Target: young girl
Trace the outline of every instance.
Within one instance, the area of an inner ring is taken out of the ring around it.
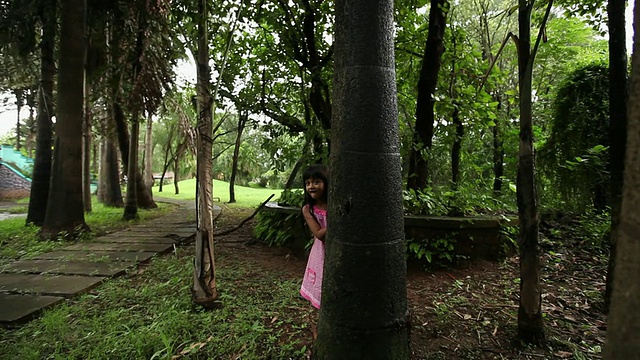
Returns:
[[[303,177],[305,204],[302,209],[303,216],[310,230],[314,236],[314,241],[310,253],[301,288],[300,293],[304,298],[310,301],[313,306],[319,309],[321,300],[321,291],[325,250],[324,241],[326,233],[327,217],[328,169],[323,165],[313,165],[305,170]]]

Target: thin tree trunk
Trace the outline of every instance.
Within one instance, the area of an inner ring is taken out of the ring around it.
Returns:
[[[459,170],[462,142],[464,134],[464,126],[460,117],[459,112],[459,108],[460,104],[454,104],[454,109],[452,119],[455,128],[456,134],[451,153],[452,179],[452,190],[457,191],[459,183]]]
[[[44,222],[49,194],[52,160],[52,134],[53,94],[55,67],[54,53],[57,15],[56,0],[47,0],[42,2],[43,9],[42,14],[42,22],[43,26],[40,47],[41,56],[40,73],[40,85],[38,93],[38,109],[37,113],[36,153],[34,164],[28,211],[26,223],[42,226]]]
[[[153,149],[152,138],[152,114],[149,114],[147,119],[146,126],[145,142],[144,161],[144,178],[146,187],[151,191],[154,182],[152,170]]]
[[[116,101],[112,105],[113,112],[119,143],[119,147],[123,164],[125,169],[128,169],[129,149],[130,145],[129,134],[124,113],[120,105]],[[135,170],[135,176],[134,180],[136,185],[137,202],[138,208],[149,209],[158,208],[154,201],[151,192],[146,188],[139,166]]]
[[[493,170],[494,174],[493,189],[494,196],[499,196],[502,192],[503,179],[504,171],[504,156],[503,141],[499,122],[496,118],[496,124],[492,127],[493,139]]]
[[[444,51],[444,44],[443,40],[446,26],[446,16],[449,5],[448,0],[430,0],[429,27],[418,85],[418,92],[416,110],[416,120],[409,162],[409,167],[407,185],[408,189],[420,190],[426,187],[428,175],[428,162],[425,156],[425,152],[431,149],[433,139],[435,115],[434,111],[435,101],[435,92],[438,80],[438,75],[441,65],[441,58]]]
[[[235,143],[234,147],[234,151],[232,161],[232,166],[230,179],[229,184],[229,203],[236,203],[235,194],[235,182],[237,171],[239,156],[242,134],[246,124],[248,117],[248,113],[244,112],[240,114],[238,122],[237,134]]]
[[[138,156],[137,158],[138,150],[139,124],[138,114],[134,114],[131,123],[129,155],[127,166],[127,176],[126,197],[123,216],[123,220],[133,220],[139,217],[137,212],[138,208],[137,201],[137,181],[135,181],[136,177],[138,174]]]
[[[518,316],[518,327],[519,337],[527,343],[542,344],[545,340],[542,318],[542,291],[540,283],[540,268],[538,238],[539,224],[534,167],[535,159],[533,144],[532,102],[532,69],[539,38],[532,53],[530,40],[531,32],[531,15],[533,4],[526,0],[519,0],[519,39],[518,56],[519,74],[520,106],[519,159],[517,173],[517,199],[520,231],[519,235],[520,253],[520,296]],[[545,27],[547,15],[541,26]],[[550,1],[548,11],[554,1]]]
[[[14,90],[14,94],[16,97],[17,114],[16,115],[16,151],[20,151],[22,147],[21,140],[22,135],[21,132],[20,119],[20,115],[22,108],[24,104],[24,89],[17,89],[19,90]]]
[[[640,136],[640,69],[640,41],[636,35],[633,45],[631,79],[626,145],[626,158],[623,183],[622,198],[617,227],[616,236],[617,251],[615,271],[607,327],[607,336],[602,359],[618,360],[637,359],[640,353],[640,287],[637,282],[640,277]],[[638,34],[640,21],[640,9],[637,5],[634,10],[634,31]]]
[[[197,132],[197,194],[196,199],[197,215],[196,247],[195,252],[193,285],[191,290],[193,303],[208,308],[214,307],[218,297],[216,278],[213,235],[213,187],[211,175],[212,165],[211,161],[212,149],[212,104],[213,100],[209,91],[209,82],[210,76],[208,48],[207,0],[200,0],[199,5],[198,32],[197,71],[198,119]]]
[[[88,228],[84,219],[82,192],[82,134],[84,63],[85,51],[85,26],[84,22],[86,7],[84,0],[61,0],[61,26],[59,72],[58,81],[58,103],[55,146],[52,170],[51,185],[44,224],[42,230],[43,234],[55,235],[62,231],[66,231],[73,236],[79,232]]]
[[[321,305],[315,359],[410,359],[406,281],[406,265],[403,220],[401,160],[399,150],[393,35],[393,0],[379,0],[372,6],[369,0],[337,0],[335,4],[335,37],[334,108],[332,126],[335,135],[330,158],[331,179],[329,188],[328,225]]]
[[[626,84],[628,83],[627,74],[627,55],[626,51],[625,0],[608,0],[609,36],[609,103],[610,125],[610,147],[609,152],[611,207],[611,222],[610,239],[611,245],[604,298],[605,306],[605,312],[609,310],[614,279],[615,260],[617,251],[616,246],[617,233],[620,221],[620,210],[622,198],[623,179],[627,129],[627,106],[628,92]]]
[[[91,195],[91,191],[90,187],[91,183],[91,173],[90,169],[91,161],[91,119],[92,115],[91,113],[88,89],[88,86],[85,81],[84,92],[84,108],[83,131],[83,143],[82,160],[83,166],[82,170],[83,182],[83,194],[84,212],[92,212]]]

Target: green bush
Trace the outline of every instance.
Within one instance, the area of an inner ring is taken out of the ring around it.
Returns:
[[[311,237],[305,225],[301,212],[287,213],[263,210],[256,216],[257,222],[254,228],[254,234],[257,238],[270,246],[288,246],[292,245],[298,241],[310,241]],[[281,194],[277,201],[280,206],[292,206],[297,208],[301,208],[304,202],[304,196],[302,190],[298,189],[296,190],[284,190]]]

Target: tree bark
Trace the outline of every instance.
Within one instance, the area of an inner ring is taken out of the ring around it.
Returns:
[[[84,0],[61,0],[61,27],[58,90],[58,103],[55,147],[52,168],[51,184],[45,219],[42,230],[43,234],[55,235],[62,231],[74,235],[83,230],[88,229],[84,219],[82,192],[82,141],[83,95],[85,45],[84,37],[85,31],[84,17],[85,19],[86,4]]]
[[[519,43],[518,50],[520,111],[519,154],[519,159],[517,171],[517,199],[519,220],[520,268],[520,296],[518,316],[518,332],[521,339],[527,343],[542,344],[545,340],[542,318],[542,291],[540,283],[540,271],[538,238],[539,224],[537,205],[534,164],[535,159],[533,144],[532,101],[532,70],[535,53],[532,54],[530,41],[531,31],[531,14],[533,3],[526,0],[519,0]]]
[[[83,200],[85,212],[92,212],[91,195],[91,188],[90,190],[91,180],[91,124],[92,116],[90,106],[88,86],[86,82],[86,73],[85,73],[84,96],[84,113],[82,133],[82,163],[83,165],[82,170]]]
[[[118,135],[120,153],[124,168],[128,169],[129,150],[130,146],[129,134],[124,113],[117,101],[112,104],[113,114],[116,126],[116,130]],[[139,168],[136,168],[134,180],[136,185],[137,203],[139,208],[148,209],[158,208],[154,201],[150,192],[145,186],[141,172]]]
[[[22,147],[21,140],[22,135],[21,131],[20,120],[20,115],[22,108],[24,104],[24,89],[17,89],[13,91],[16,98],[17,113],[16,116],[16,151],[20,151]]]
[[[153,140],[152,131],[152,124],[153,122],[151,113],[149,114],[147,119],[146,126],[145,140],[144,163],[144,178],[145,186],[149,189],[150,193],[154,182],[152,170],[153,158],[153,149],[152,138]]]
[[[55,67],[54,55],[57,11],[56,6],[56,0],[42,1],[43,10],[41,19],[43,26],[40,47],[41,56],[40,71],[40,85],[38,95],[36,150],[30,194],[30,198],[26,223],[38,226],[43,226],[48,201],[52,161],[52,144],[53,128],[51,118],[53,114],[53,94]]]
[[[107,137],[106,137],[101,140],[99,179],[98,188],[98,201],[109,207],[123,207],[124,203],[122,198],[122,194],[120,185],[118,163],[119,163],[117,147],[113,141]]]
[[[245,111],[239,115],[237,133],[232,161],[232,166],[230,179],[229,184],[229,203],[236,203],[235,194],[235,182],[237,171],[242,134],[248,119],[248,115]]]
[[[441,58],[444,51],[444,44],[443,40],[446,26],[446,16],[450,3],[446,0],[430,0],[429,27],[418,85],[418,91],[416,109],[416,120],[409,162],[407,185],[408,189],[420,190],[426,187],[428,175],[428,163],[425,152],[431,149],[433,139],[435,116],[434,110],[435,100],[435,92],[438,80],[438,75],[441,65]]]
[[[617,250],[616,245],[617,233],[620,220],[620,212],[622,197],[623,179],[627,129],[627,107],[628,91],[626,39],[625,12],[626,0],[608,0],[609,36],[609,79],[610,147],[609,152],[611,207],[610,253],[604,299],[606,312],[609,308],[613,289],[615,262]]]
[[[399,150],[393,35],[393,0],[377,0],[372,5],[371,0],[338,0],[335,4],[335,42],[334,103],[332,125],[335,136],[330,158],[329,211],[322,297],[315,357],[319,359],[410,359],[406,286],[406,267],[403,220],[401,160]]]
[[[139,218],[137,211],[138,210],[137,199],[137,181],[135,181],[136,177],[139,173],[138,168],[138,148],[139,126],[138,115],[135,114],[131,122],[129,156],[127,164],[127,176],[126,193],[123,217],[124,220],[133,220]]]
[[[493,139],[493,169],[494,175],[493,188],[493,192],[494,196],[500,196],[502,192],[503,179],[504,171],[504,152],[502,135],[499,121],[496,118],[496,124],[492,127]]]
[[[640,277],[640,123],[640,43],[638,37],[634,37],[629,105],[629,112],[627,128],[626,155],[622,194],[622,198],[616,235],[617,252],[613,286],[607,326],[607,337],[603,354],[604,359],[618,360],[627,359],[637,359],[640,352],[640,287],[637,282]],[[636,5],[634,12],[634,32],[639,32],[640,10]]]
[[[216,278],[213,235],[213,202],[212,165],[211,161],[212,149],[212,98],[209,90],[210,86],[210,74],[208,49],[207,0],[199,0],[198,33],[197,86],[198,108],[197,143],[197,194],[196,198],[197,216],[196,246],[194,264],[194,282],[191,290],[192,296],[192,301],[196,304],[205,308],[214,308],[218,297]]]

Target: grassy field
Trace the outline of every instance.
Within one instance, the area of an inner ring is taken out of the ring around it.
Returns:
[[[273,194],[275,194],[272,200],[277,199],[282,191],[282,189],[270,189],[266,188],[237,186],[234,187],[235,191],[236,203],[226,205],[233,208],[255,208]],[[195,178],[178,182],[179,195],[175,195],[175,189],[174,184],[163,185],[163,191],[159,193],[159,188],[155,185],[152,190],[155,198],[164,198],[184,200],[194,200],[196,193],[196,183]],[[219,198],[220,202],[227,203],[229,200],[229,183],[215,179],[213,185],[214,191],[213,196]]]

